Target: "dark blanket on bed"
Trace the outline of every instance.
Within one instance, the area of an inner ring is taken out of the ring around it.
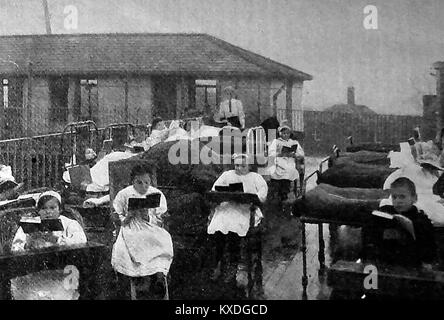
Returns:
[[[390,159],[387,157],[388,153],[368,151],[364,151],[352,152],[340,152],[338,158],[334,158],[333,164],[338,164],[345,163],[350,161],[363,164],[368,164],[377,165],[390,166]]]
[[[342,162],[336,163],[330,168],[318,176],[318,184],[323,183],[345,188],[349,187],[362,188],[382,188],[387,177],[396,170],[385,165],[379,165],[359,163],[347,160],[343,160]]]
[[[388,192],[381,189],[349,188],[340,188],[325,184],[320,184],[313,189],[306,192],[305,197],[296,201],[293,208],[294,215],[301,216],[345,222],[364,224],[368,222],[371,216],[371,212],[377,209],[381,200],[389,196]]]

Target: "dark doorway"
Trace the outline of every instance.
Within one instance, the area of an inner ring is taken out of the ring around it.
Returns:
[[[68,120],[68,96],[69,82],[67,77],[51,77],[48,82],[49,86],[50,104],[49,115],[50,125],[56,124],[60,124],[65,125]]]
[[[170,77],[153,77],[153,108],[152,113],[153,117],[158,116],[162,117],[164,119],[175,119],[176,117],[177,91],[176,93],[176,78]]]

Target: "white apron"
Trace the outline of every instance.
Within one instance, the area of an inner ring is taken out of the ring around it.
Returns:
[[[215,208],[215,211],[207,230],[208,234],[213,234],[218,231],[219,231],[226,235],[229,231],[236,233],[241,237],[245,237],[250,227],[250,205],[246,204],[240,204],[229,202],[223,202]],[[258,226],[263,217],[261,210],[257,208],[254,214],[254,227]]]
[[[271,179],[280,180],[284,179],[292,181],[296,180],[299,176],[299,172],[297,171],[296,166],[295,160],[294,158],[286,157],[276,157],[274,165],[270,167],[270,173]]]
[[[236,233],[241,237],[245,237],[250,227],[250,204],[240,204],[232,202],[221,202],[215,209],[209,225],[207,229],[207,234],[213,234],[218,231],[219,231],[226,235],[229,231]],[[214,184],[212,190],[214,191],[216,185],[228,185],[231,183],[242,183],[244,188],[244,192],[249,193],[256,194],[261,202],[264,202],[266,198],[268,190],[267,184],[260,174],[251,172],[246,175],[237,175],[234,170],[230,170],[223,173]],[[260,223],[263,217],[263,215],[260,209],[256,207],[254,214],[254,226],[257,227]]]
[[[133,277],[141,277],[151,275],[160,272],[167,275],[173,259],[173,247],[171,235],[165,229],[140,219],[134,219],[127,225],[121,227],[118,237],[113,247],[112,256],[112,267],[118,272]]]

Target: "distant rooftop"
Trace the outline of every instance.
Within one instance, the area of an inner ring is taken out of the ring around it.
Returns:
[[[334,105],[323,110],[323,111],[328,112],[338,112],[345,113],[364,114],[377,114],[375,111],[364,105],[360,105],[352,104],[354,105],[348,104],[336,104]]]

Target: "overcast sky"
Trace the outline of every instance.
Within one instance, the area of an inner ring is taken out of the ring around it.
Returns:
[[[304,83],[303,106],[325,107],[346,101],[346,86],[355,85],[356,103],[367,105],[380,113],[414,114],[422,112],[422,94],[435,93],[435,79],[430,75],[432,62],[444,60],[444,1],[440,0],[190,0],[48,0],[53,33],[164,32],[202,32],[211,34],[239,46],[271,58],[312,75],[315,79]],[[45,33],[44,13],[41,0],[0,0],[0,35]],[[365,15],[363,11],[366,5],[375,5],[378,10],[378,30],[366,30],[363,25]],[[68,5],[74,5],[78,11],[78,30],[66,30],[64,26],[64,8]]]

